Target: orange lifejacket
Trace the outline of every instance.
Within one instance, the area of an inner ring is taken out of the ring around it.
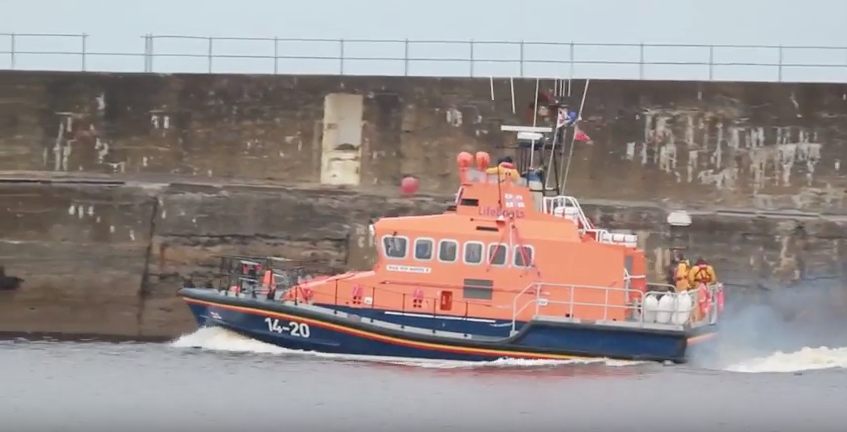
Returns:
[[[689,274],[691,270],[690,263],[686,260],[680,260],[676,265],[674,272],[674,285],[678,291],[687,291],[690,287],[689,278]]]
[[[709,284],[713,282],[712,279],[708,264],[698,264],[693,267],[690,271],[693,273],[692,278],[695,283]]]

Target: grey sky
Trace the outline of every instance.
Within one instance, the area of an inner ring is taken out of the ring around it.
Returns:
[[[703,1],[641,0],[544,1],[536,0],[431,0],[423,2],[376,0],[317,0],[298,2],[279,0],[202,1],[154,0],[127,2],[100,0],[1,0],[0,33],[88,33],[87,52],[135,53],[126,57],[88,55],[86,65],[89,70],[143,71],[144,34],[210,36],[350,39],[473,40],[625,43],[847,46],[847,29],[843,25],[847,3],[830,0],[807,0],[803,2],[780,0],[723,0]],[[782,64],[827,64],[839,67],[782,68],[782,80],[847,82],[847,48],[835,50],[783,50]],[[675,79],[709,79],[709,66],[575,65],[575,76],[628,78]],[[156,39],[154,53],[188,53],[198,58],[155,58],[153,67],[156,72],[205,72],[208,68],[208,41]],[[571,74],[569,46],[524,46],[524,75],[565,76]],[[477,45],[473,57],[501,60],[497,63],[476,62],[474,75],[519,76],[519,45]],[[780,63],[779,50],[717,48],[713,53],[715,63]],[[577,47],[574,52],[575,61],[640,61],[639,47]],[[645,48],[645,62],[709,62],[709,48]],[[778,67],[724,66],[711,68],[714,80],[777,80]],[[17,55],[14,62],[17,69],[80,69],[80,56]],[[403,58],[406,46],[401,42],[393,44],[345,43],[344,52],[347,57]],[[80,51],[80,39],[16,37],[15,51]],[[214,41],[214,53],[272,57],[274,43],[270,41]],[[468,44],[411,44],[408,55],[417,58],[469,58]],[[219,72],[273,73],[273,59],[214,59],[213,70]],[[350,60],[344,63],[345,74],[404,74],[406,62]],[[278,43],[278,54],[293,56],[339,56],[339,43]],[[339,73],[340,61],[282,59],[276,64],[279,72]],[[409,74],[469,75],[469,62],[416,62],[408,63]],[[10,51],[10,36],[0,36],[0,52]],[[0,68],[10,68],[11,54],[0,53]],[[532,59],[562,63],[530,63]]]

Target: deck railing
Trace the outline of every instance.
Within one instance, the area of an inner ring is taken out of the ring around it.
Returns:
[[[210,73],[434,76],[654,79],[689,80],[847,82],[847,46],[709,45],[677,44],[504,41],[317,39],[238,37],[206,37],[175,35],[144,35],[137,39],[96,38],[86,34],[0,33],[0,68],[23,70],[58,70],[169,73],[177,72]]]
[[[552,305],[559,305],[567,308],[567,314],[561,318],[570,318],[575,316],[574,309],[580,307],[603,307],[602,321],[607,321],[611,309],[624,309],[625,315],[640,311],[641,304],[647,295],[661,295],[675,292],[675,288],[671,285],[658,283],[647,283],[647,289],[643,291],[626,287],[622,288],[610,286],[596,286],[534,282],[515,295],[512,306],[512,322],[511,333],[513,334],[520,330],[517,326],[519,316],[529,307],[534,307],[533,317],[544,316],[542,308]],[[574,297],[575,290],[603,292],[604,302],[579,302]],[[628,299],[634,294],[637,302],[628,301],[622,304],[610,304],[610,293],[622,294]],[[550,293],[546,291],[567,291],[566,300],[551,300],[542,295]],[[636,321],[641,321],[643,317],[639,312]],[[635,276],[630,279],[641,279],[643,276]],[[522,303],[518,303],[522,299]]]

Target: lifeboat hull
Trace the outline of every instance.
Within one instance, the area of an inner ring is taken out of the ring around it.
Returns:
[[[571,360],[610,359],[685,362],[688,346],[695,342],[704,342],[714,336],[714,327],[703,327],[693,330],[677,331],[582,324],[544,320],[517,323],[518,332],[502,337],[438,330],[443,327],[436,318],[426,327],[384,321],[353,313],[301,303],[273,301],[255,298],[224,295],[214,290],[184,287],[180,292],[200,326],[214,326],[221,327],[260,341],[293,350],[364,356],[475,361],[488,361],[505,358]]]

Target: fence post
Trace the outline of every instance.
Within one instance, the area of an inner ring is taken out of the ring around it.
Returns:
[[[274,66],[274,75],[278,74],[278,37],[275,36],[273,40],[274,45],[273,49],[274,55],[273,54]]]
[[[404,42],[404,76],[408,76],[409,72],[410,54],[410,43],[408,37]]]
[[[709,81],[713,81],[714,79],[714,45],[710,45],[709,48],[709,52],[708,71]]]
[[[644,76],[645,54],[645,46],[643,42],[641,42],[639,46],[639,78],[640,80],[644,80]]]
[[[782,82],[783,80],[783,46],[779,44],[778,51],[778,82]]]
[[[14,33],[10,34],[10,66],[13,71],[15,68],[15,60],[16,42],[16,38]]]
[[[574,67],[575,59],[575,55],[574,53],[576,44],[572,41],[570,43],[569,57],[570,69],[570,79],[574,79],[575,71]]]
[[[81,37],[81,69],[83,72],[86,71],[86,63],[87,45],[87,41],[88,35],[84,33],[83,33]]]
[[[154,71],[155,49],[155,36],[152,34],[148,34],[149,40],[149,70],[152,74]]]
[[[340,75],[344,76],[345,62],[345,44],[344,39],[339,39],[339,50],[340,48],[339,57],[339,65],[340,69],[339,71]]]
[[[474,52],[474,46],[475,44],[473,39],[469,39],[469,57],[470,61],[469,68],[469,75],[471,78],[474,77],[474,65],[475,61]]]
[[[208,54],[207,52],[208,60],[208,73],[212,74],[213,66],[213,37],[209,36],[211,37],[208,37]]]
[[[149,44],[148,35],[146,34],[142,36],[144,46],[142,55],[143,59],[143,72],[147,73],[151,71],[148,70],[149,56]]]
[[[525,48],[525,43],[522,39],[519,43],[519,59],[520,77],[524,78],[524,74]]]

